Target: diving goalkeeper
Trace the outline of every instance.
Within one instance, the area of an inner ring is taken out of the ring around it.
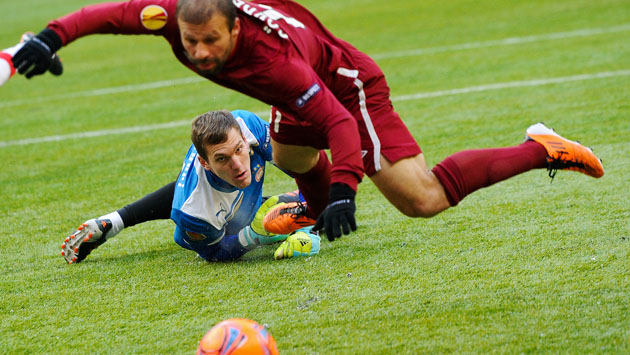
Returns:
[[[263,204],[262,190],[265,171],[265,163],[272,160],[272,152],[269,134],[269,124],[250,112],[240,110],[232,111],[221,110],[208,112],[197,117],[193,120],[191,137],[193,142],[186,155],[182,169],[176,181],[115,212],[85,222],[75,232],[65,239],[62,245],[62,254],[68,263],[77,263],[83,260],[90,252],[127,227],[150,220],[171,218],[176,224],[174,235],[175,242],[182,247],[196,252],[204,259],[210,261],[228,261],[235,260],[257,247],[283,241],[274,254],[275,259],[312,255],[319,253],[320,237],[310,231],[315,221],[299,214],[286,214],[285,218],[293,218],[294,230],[305,233],[275,234],[266,231],[263,225],[265,211],[285,206],[307,210],[300,193],[289,193],[268,198]]]

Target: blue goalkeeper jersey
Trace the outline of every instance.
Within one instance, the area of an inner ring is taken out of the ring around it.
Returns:
[[[189,149],[176,184],[171,214],[171,218],[178,226],[174,234],[185,232],[187,236],[191,240],[209,245],[217,243],[223,236],[236,234],[253,220],[255,213],[261,204],[263,184],[265,171],[265,163],[272,160],[272,151],[270,141],[269,124],[251,112],[240,110],[236,110],[231,112],[238,122],[243,134],[250,146],[250,164],[252,179],[250,185],[243,189],[239,189],[223,181],[213,173],[204,169],[197,159],[197,152],[193,144]]]

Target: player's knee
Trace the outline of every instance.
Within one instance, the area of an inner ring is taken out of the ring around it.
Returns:
[[[414,200],[409,203],[403,208],[401,210],[402,213],[409,217],[416,218],[429,218],[434,216],[440,212],[440,210],[436,210],[433,205],[430,204],[423,200]]]
[[[446,198],[437,192],[433,193],[430,190],[429,193],[413,196],[408,198],[403,205],[399,207],[402,213],[409,217],[418,218],[429,218],[438,214],[450,206]]]

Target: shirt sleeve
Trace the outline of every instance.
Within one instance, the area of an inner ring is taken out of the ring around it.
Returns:
[[[357,122],[350,112],[342,105],[315,72],[303,62],[297,61],[289,61],[282,65],[282,88],[278,89],[286,99],[285,103],[300,119],[309,123],[317,133],[322,134],[326,137],[332,158],[331,183],[344,183],[356,191],[357,187],[363,176],[363,166],[361,154],[361,142]]]
[[[196,241],[203,241],[211,244],[217,241],[223,237],[225,233],[225,228],[218,230],[210,224],[200,219],[191,216],[178,209],[173,208],[171,212],[171,218],[182,231],[185,231],[188,237]]]
[[[47,27],[55,31],[61,39],[64,46],[81,37],[92,34],[147,34],[162,35],[177,28],[175,13],[176,0],[133,0],[124,2],[110,2],[87,6],[50,22]],[[152,11],[143,14],[143,10],[150,7]]]

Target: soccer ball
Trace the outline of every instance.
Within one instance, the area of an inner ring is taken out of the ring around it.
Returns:
[[[227,355],[242,355],[247,354],[258,355],[278,355],[276,344],[274,339],[265,327],[249,319],[233,318],[221,322],[215,325],[202,339],[197,350],[197,355],[212,355],[216,354]]]

